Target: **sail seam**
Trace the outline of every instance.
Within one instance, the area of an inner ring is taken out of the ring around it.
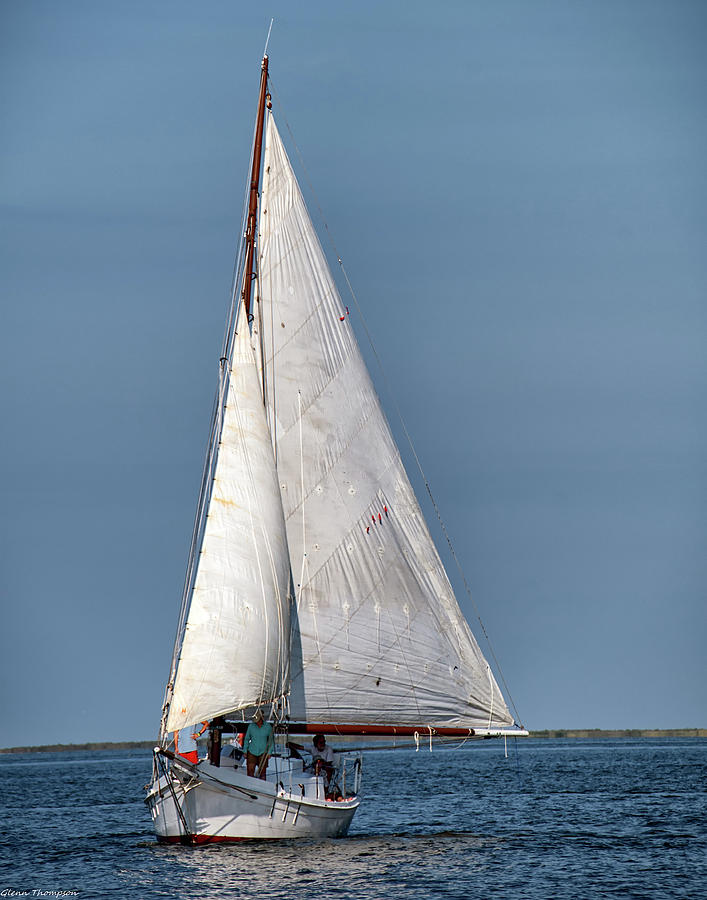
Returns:
[[[359,517],[353,527],[345,534],[343,539],[321,563],[310,577],[310,582],[323,569],[327,567],[332,558],[341,552],[341,548],[346,545],[348,541],[353,539],[353,534],[365,532],[364,517],[369,513],[363,512]],[[311,497],[317,485],[322,483],[333,467],[333,465],[325,472],[324,476],[307,495],[307,498]],[[383,472],[383,476],[394,467],[397,460],[393,459]],[[375,494],[366,504],[366,510],[370,507],[376,496]],[[336,481],[333,481],[342,503],[344,499],[339,491]],[[286,517],[286,522],[294,515],[299,506]]]
[[[368,424],[375,413],[375,406],[372,405],[369,413],[365,418],[361,420],[355,432],[347,443],[342,445],[339,453],[326,467],[321,470],[321,477],[314,484],[297,506],[292,507],[291,511],[285,516],[288,521],[292,516],[296,514],[302,504],[309,499],[319,485],[326,480],[333,470],[353,444],[355,440],[359,438],[361,433]],[[395,460],[393,460],[389,466],[383,471],[386,472],[393,467]],[[336,486],[338,491],[338,486],[335,480],[333,480]],[[343,501],[344,498],[339,495]]]
[[[257,536],[252,511],[252,501],[248,506],[249,516],[251,527],[251,534],[255,551],[255,557],[260,578],[261,594],[263,602],[263,611],[265,622],[265,634],[263,660],[263,667],[261,675],[261,683],[258,706],[262,701],[265,686],[268,651],[269,635],[267,603]],[[243,454],[251,490],[251,498],[254,502],[257,497],[257,492],[250,459],[245,440],[242,441]],[[243,439],[244,433],[240,411],[235,403],[235,411],[241,437]],[[266,530],[262,529],[266,552],[269,556],[269,542]],[[277,585],[277,577],[273,570],[275,584]],[[247,330],[247,322],[243,325]]]
[[[421,717],[422,715],[419,704],[413,676],[406,654],[403,648],[393,619],[389,609],[386,607],[386,612],[394,633],[397,644],[404,663],[407,669],[411,692],[417,709],[418,716]]]
[[[312,308],[310,313],[292,333],[288,338],[279,344],[277,350],[273,351],[272,361],[278,356],[284,353],[289,346],[304,329],[308,325],[314,320],[316,325],[321,321],[317,314],[323,305],[322,301]],[[339,357],[335,362],[335,369],[324,384],[322,391],[336,378],[343,367],[353,354],[353,347],[351,342],[342,342],[339,346],[340,351]],[[332,293],[332,297],[339,295]],[[294,427],[291,424],[289,428]]]
[[[301,580],[299,588],[301,598],[306,591],[305,582],[305,573],[309,566],[307,553],[306,534],[305,500],[304,495],[304,461],[301,406],[301,392],[298,391],[300,438],[301,487],[302,491],[302,500],[301,504],[302,518],[302,550],[303,554]],[[309,602],[309,606],[314,630],[320,669],[327,707],[329,706],[329,701],[327,689],[327,680],[324,674],[324,667],[318,630],[316,603]]]
[[[394,640],[386,649],[390,650],[397,644],[408,673],[410,688],[414,696],[419,715],[422,715],[417,698],[416,691],[421,689],[424,694],[425,690],[423,683],[416,684],[397,630],[389,609],[384,607],[392,628]],[[354,609],[351,619],[364,610],[370,600],[381,588],[385,580],[385,574],[393,568],[390,562],[381,573],[380,577],[376,580],[371,589]],[[428,665],[435,663],[443,669],[448,657],[442,655],[432,658],[416,653],[420,661]],[[321,645],[317,637],[318,652],[320,657],[322,647],[327,647],[332,645],[337,637],[342,633],[343,627],[333,632],[329,640]],[[360,677],[351,683],[347,692],[357,688],[367,677],[371,677],[371,672],[361,672]],[[352,656],[359,657],[363,662],[369,658],[363,653],[352,651]],[[311,659],[302,665],[302,673],[306,670],[307,666],[312,664],[315,660]],[[434,698],[442,696],[439,692],[430,690],[428,693]],[[429,603],[425,605],[437,618],[434,609]],[[346,542],[345,540],[333,555],[341,552],[341,548]],[[308,584],[308,589],[312,591],[311,580]],[[485,712],[485,707],[479,707],[481,712]],[[327,700],[328,709],[332,708]],[[460,660],[462,655],[456,654]],[[464,700],[469,702],[465,695]],[[363,639],[360,635],[359,641]],[[354,529],[348,535],[353,533]]]

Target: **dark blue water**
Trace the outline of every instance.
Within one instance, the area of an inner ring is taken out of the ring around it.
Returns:
[[[156,844],[141,789],[150,776],[151,756],[143,751],[0,755],[0,898],[4,891],[75,891],[79,898],[276,898],[325,897],[352,898],[533,898],[707,898],[707,740],[620,740],[518,741],[517,756],[511,743],[505,760],[502,743],[488,742],[459,750],[378,752],[365,756],[365,798],[347,840],[219,845],[194,849]]]

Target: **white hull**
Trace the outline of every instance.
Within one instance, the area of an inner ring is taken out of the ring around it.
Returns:
[[[241,770],[230,767],[215,767],[203,762],[196,768],[173,764],[170,774],[162,774],[150,787],[146,800],[159,841],[193,844],[254,839],[332,838],[345,836],[360,801],[356,797],[340,801],[324,800],[323,780],[290,770],[285,773],[269,773],[267,781],[249,777]]]

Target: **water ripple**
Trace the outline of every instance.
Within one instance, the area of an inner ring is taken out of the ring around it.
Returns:
[[[112,897],[128,900],[246,897],[289,900],[316,892],[346,900],[377,900],[381,897],[412,898],[546,900],[550,897],[620,897],[659,900],[707,897],[707,741],[527,741],[518,745],[518,762],[503,757],[502,747],[486,744],[457,751],[378,753],[366,757],[366,796],[347,839],[209,845],[197,848],[157,844],[141,796],[150,771],[150,754],[138,751],[9,756],[0,760],[0,888],[80,891],[80,899]]]

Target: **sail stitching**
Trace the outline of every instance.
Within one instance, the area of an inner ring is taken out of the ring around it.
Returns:
[[[340,445],[340,450],[337,456],[331,457],[326,467],[321,470],[321,476],[305,497],[309,498],[319,485],[329,476],[332,471],[339,463],[342,458],[360,436],[371,421],[376,412],[376,406],[375,402],[371,402],[367,414],[357,421],[356,430],[352,432],[350,438],[347,443]],[[395,462],[399,461],[402,468],[402,461],[395,447],[396,458],[392,459],[390,465],[383,471],[383,475],[394,466]],[[286,518],[288,519],[299,509],[299,504],[293,508]],[[318,396],[312,400],[309,406],[304,409],[306,413],[318,398]],[[283,430],[283,435],[288,433],[292,426]],[[372,395],[370,399],[375,400]]]
[[[253,544],[255,551],[255,557],[258,568],[265,621],[265,644],[263,656],[263,670],[261,676],[261,684],[258,705],[262,702],[266,678],[269,637],[267,603],[258,542],[252,511],[253,503],[257,498],[257,491],[253,474],[250,457],[247,451],[246,443],[243,439],[241,445],[243,458],[245,462],[251,494],[248,508]],[[235,397],[234,410],[241,438],[245,435],[238,400]],[[261,529],[266,549],[269,555],[269,541],[265,529]],[[273,569],[274,580],[277,585],[277,579]],[[247,330],[247,323],[243,322],[243,327]]]
[[[327,567],[332,558],[340,552],[342,547],[346,545],[348,541],[353,539],[353,535],[359,533],[363,534],[365,530],[364,522],[367,521],[368,511],[374,498],[366,502],[366,511],[359,518],[352,528],[344,535],[342,540],[320,564],[310,577],[310,581],[323,569]],[[330,473],[335,463],[325,471],[324,475],[317,484],[321,484]],[[388,467],[382,473],[382,477],[391,469],[395,467],[396,460],[392,460]],[[333,481],[340,498],[344,503],[344,499],[339,490],[338,485],[335,481]],[[285,519],[288,520],[293,516],[299,507],[299,504]],[[306,495],[308,499],[316,489],[316,484],[313,489]],[[353,438],[346,447],[348,448],[353,442]],[[334,462],[338,462],[339,458]]]
[[[392,616],[389,609],[386,606],[386,610],[391,625],[395,634],[397,644],[408,672],[410,687],[417,711],[418,717],[422,716],[417,696],[416,688],[412,672],[409,665],[405,651],[403,647]]]
[[[268,605],[265,584],[262,574],[261,558],[252,511],[254,503],[250,503],[248,508],[250,520],[256,559],[260,576],[261,593],[265,623],[265,645],[263,657],[263,669],[261,679],[260,699],[259,703],[263,703],[267,671],[269,635]],[[263,543],[270,567],[271,576],[277,592],[276,603],[279,625],[277,665],[278,674],[282,673],[282,665],[281,661],[283,652],[282,641],[282,586],[279,584],[272,545],[267,530],[261,525],[260,529]],[[253,501],[257,502],[257,490],[246,442],[242,441],[242,451],[246,466],[251,489],[251,497]],[[241,412],[236,402],[235,410],[240,432],[244,434]],[[281,682],[271,694],[270,702],[282,693],[284,686]],[[243,323],[246,330],[246,341],[248,348],[253,352],[247,339],[249,335],[247,323]]]
[[[419,715],[422,715],[415,693],[416,687],[408,661],[401,643],[399,634],[389,610],[386,606],[386,611],[392,627],[395,640],[386,648],[390,650],[397,644],[408,672],[410,687],[414,696]],[[383,569],[380,578],[375,581],[371,589],[354,609],[352,619],[359,613],[364,611],[372,597],[379,592],[385,581],[385,576],[392,568],[392,562]],[[432,659],[419,653],[420,661],[426,660],[428,664],[433,662],[438,664],[442,667],[446,666],[447,658],[443,654]],[[372,673],[364,671],[359,678],[351,684],[348,693],[359,686]],[[337,631],[333,632],[329,640],[321,646],[331,646],[342,631],[342,627]],[[301,671],[306,670],[307,666],[312,664],[315,660],[311,659],[304,663]],[[430,604],[426,604],[426,608],[436,617],[434,609]],[[363,660],[368,659],[367,655],[360,653],[354,653]],[[340,546],[335,553],[341,553]],[[431,692],[436,697],[438,692]],[[417,685],[418,690],[423,685]],[[348,533],[353,534],[354,529]],[[418,612],[414,618],[418,617]],[[359,636],[360,641],[363,636]],[[320,646],[317,638],[318,647]]]
[[[303,554],[301,580],[299,587],[300,591],[300,597],[304,595],[305,589],[305,573],[308,569],[308,560],[306,548],[306,524],[304,490],[304,460],[301,407],[301,392],[298,391],[298,400],[300,407],[299,423],[300,427],[300,455],[302,500],[301,504],[302,512],[302,548]],[[315,638],[320,666],[321,677],[324,688],[326,702],[328,708],[329,704],[327,689],[327,681],[324,674],[324,668],[318,629],[316,604],[310,602],[309,606],[311,612],[312,622],[315,632]]]
[[[339,462],[341,458],[350,448],[356,439],[359,438],[360,434],[368,424],[376,412],[375,398],[372,394],[370,397],[371,403],[367,404],[368,410],[357,422],[355,430],[352,430],[349,440],[344,444],[340,444],[340,452],[336,457],[332,457],[330,463],[323,471],[323,476],[318,483],[322,481]],[[338,372],[322,389],[318,394],[312,396],[312,400],[308,405],[303,408],[306,414],[321,396],[332,381],[340,374]],[[282,429],[282,435],[286,436],[294,426],[294,424]],[[316,489],[316,483],[312,489]]]
[[[313,320],[317,323],[322,320],[316,315],[324,305],[324,301],[329,298],[335,299],[339,296],[336,290],[329,289],[327,293],[316,306],[312,307],[310,312],[293,331],[290,332],[284,340],[279,343],[277,350],[273,351],[273,357],[281,354],[291,345],[306,326],[310,324]],[[336,377],[343,365],[352,354],[353,350],[352,342],[348,341],[340,343],[340,359],[337,360],[338,368],[331,377],[329,381]],[[273,266],[270,271],[274,271],[275,267]]]
[[[487,713],[488,708],[485,704],[471,701],[468,695],[459,693],[454,697],[429,687],[424,680],[415,685],[410,674],[410,686],[421,694],[425,694],[434,701],[455,699],[474,709],[477,713],[483,716]],[[355,692],[367,678],[371,677],[372,671],[362,671],[357,679],[349,684],[346,690],[340,694],[340,700],[337,706],[341,706],[344,697]],[[439,656],[432,659],[419,653],[419,660],[429,665],[438,665],[441,673],[447,669],[447,657]],[[351,656],[358,659],[365,664],[370,657],[364,652],[352,651]],[[303,662],[302,668],[296,673],[295,677],[302,675],[311,664],[315,663],[315,657]],[[361,612],[363,604],[355,611]],[[397,641],[388,646],[393,647]],[[330,641],[322,646],[330,645]],[[352,674],[352,669],[347,670]],[[331,704],[327,708],[332,709]]]
[[[393,568],[392,560],[382,571],[380,575],[374,582],[371,589],[353,609],[349,616],[349,621],[333,632],[328,640],[322,644],[317,632],[316,641],[318,650],[317,657],[321,662],[323,649],[335,645],[337,639],[343,632],[347,624],[350,629],[359,614],[365,611],[372,597],[382,590],[387,575]],[[424,607],[428,614],[436,624],[438,632],[448,648],[460,662],[468,665],[465,654],[460,651],[460,647],[451,641],[448,625],[456,625],[457,617],[452,616],[447,603],[439,610],[427,600]],[[317,574],[327,568],[333,558],[343,554],[342,548],[357,535],[364,521],[362,516],[336,548],[309,578],[306,584],[308,590],[314,589],[312,583]],[[416,654],[420,660],[432,665],[437,664],[442,672],[447,669],[449,658],[445,653],[441,652],[431,659],[428,654]],[[431,546],[434,550],[434,557],[431,561],[433,570],[438,577],[443,577],[444,584],[449,585],[440,559],[433,544]],[[370,673],[362,673],[361,677],[349,686],[354,690]],[[426,591],[420,583],[420,593],[423,598],[430,592],[431,584]],[[381,502],[387,504],[387,497],[379,490],[377,495]],[[311,657],[307,662],[303,661],[302,672],[315,661]],[[394,537],[399,555],[402,549],[398,537],[396,533]],[[397,641],[400,651],[404,654],[394,623],[390,622],[396,632]],[[422,613],[416,606],[413,621],[417,620]],[[466,703],[470,703],[467,693],[458,696]],[[427,530],[423,520],[416,516],[423,531]],[[399,456],[397,460],[392,460],[389,468],[395,466],[396,461],[402,466]],[[477,708],[484,713],[487,707],[482,704]],[[442,609],[445,614],[445,619],[439,618]],[[410,674],[410,684],[414,690],[414,682]],[[429,581],[429,576],[426,572],[424,581]],[[363,635],[359,634],[357,640],[361,640]],[[409,663],[404,659],[405,663],[409,670]],[[437,692],[432,692],[432,696],[437,696]],[[391,612],[386,608],[389,618]],[[411,569],[413,576],[416,570]]]

